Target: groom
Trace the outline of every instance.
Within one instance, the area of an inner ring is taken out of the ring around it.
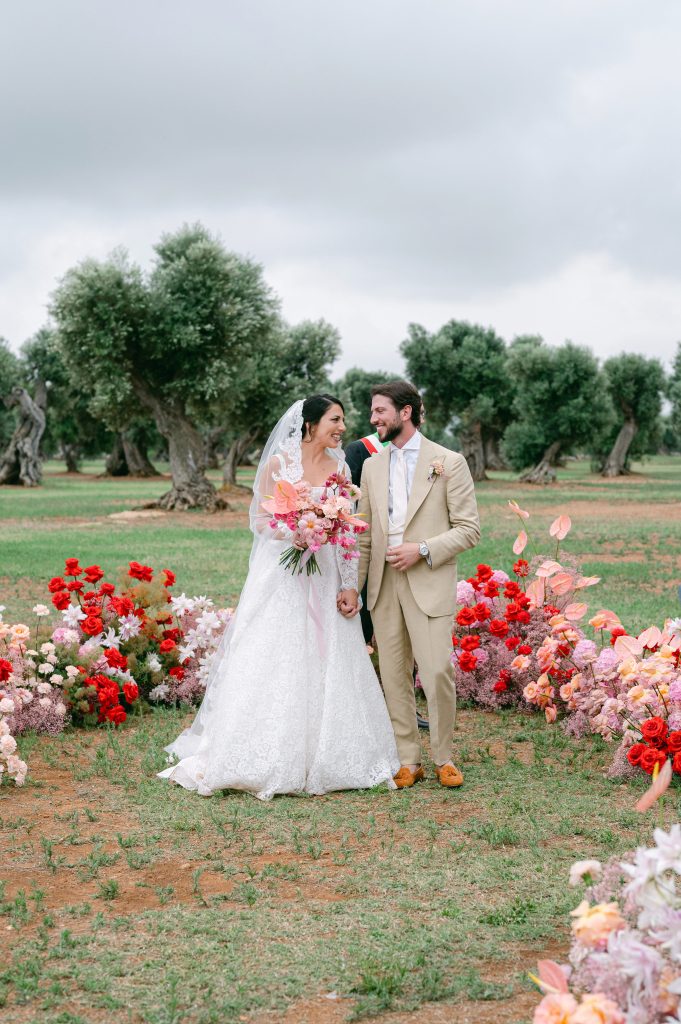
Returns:
[[[456,555],[479,542],[479,520],[471,475],[464,457],[426,439],[418,430],[421,420],[421,395],[405,380],[376,385],[372,390],[371,422],[382,442],[391,442],[383,452],[364,462],[359,512],[370,526],[360,537],[359,589],[368,578],[368,606],[374,622],[382,684],[395,735],[401,767],[394,779],[399,789],[409,787],[424,778],[411,668],[415,658],[428,704],[432,753],[439,782],[446,787],[460,786],[464,778],[451,759],[456,706],[456,694],[451,660],[451,629],[456,600]],[[349,617],[357,613],[358,592],[350,589],[339,594],[339,609]]]

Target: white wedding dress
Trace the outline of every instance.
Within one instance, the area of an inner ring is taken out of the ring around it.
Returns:
[[[336,790],[368,788],[391,780],[399,766],[394,736],[384,699],[363,640],[359,616],[348,620],[338,612],[335,599],[340,588],[357,587],[357,561],[343,561],[340,547],[323,547],[316,555],[322,575],[293,575],[278,564],[281,553],[289,545],[258,524],[260,502],[267,486],[264,468],[278,447],[282,477],[293,480],[302,478],[302,466],[290,446],[302,424],[302,402],[296,404],[274,431],[257,475],[252,510],[255,538],[249,573],[235,615],[214,658],[206,695],[193,725],[166,749],[180,761],[158,774],[205,796],[223,789],[246,790],[265,800],[282,793],[321,794]]]

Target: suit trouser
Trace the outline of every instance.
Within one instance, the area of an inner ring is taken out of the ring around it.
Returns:
[[[406,574],[386,563],[377,602],[371,611],[378,648],[380,672],[386,701],[395,734],[401,764],[419,764],[422,758],[416,714],[416,707],[412,671],[414,658],[418,665],[420,679],[427,699],[430,729],[431,750],[435,764],[443,764],[451,759],[456,710],[456,692],[453,669],[450,659],[452,647],[451,639],[452,615],[429,617],[416,603]]]

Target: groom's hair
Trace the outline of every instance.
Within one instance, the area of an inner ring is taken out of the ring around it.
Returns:
[[[398,412],[407,406],[411,406],[411,421],[416,428],[421,424],[423,403],[421,395],[415,386],[404,380],[396,380],[387,383],[374,385],[371,389],[371,398],[379,395],[389,398]]]

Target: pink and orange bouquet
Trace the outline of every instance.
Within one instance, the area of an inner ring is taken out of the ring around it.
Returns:
[[[303,480],[295,484],[283,480],[276,483],[274,497],[262,503],[263,509],[271,515],[269,526],[274,530],[284,530],[290,533],[291,545],[281,554],[280,565],[295,574],[306,570],[307,575],[321,572],[315,554],[326,544],[342,547],[344,560],[358,558],[356,535],[367,529],[367,523],[352,514],[353,503],[359,499],[360,491],[342,474],[333,474],[326,480],[321,496],[314,498],[309,484]]]

